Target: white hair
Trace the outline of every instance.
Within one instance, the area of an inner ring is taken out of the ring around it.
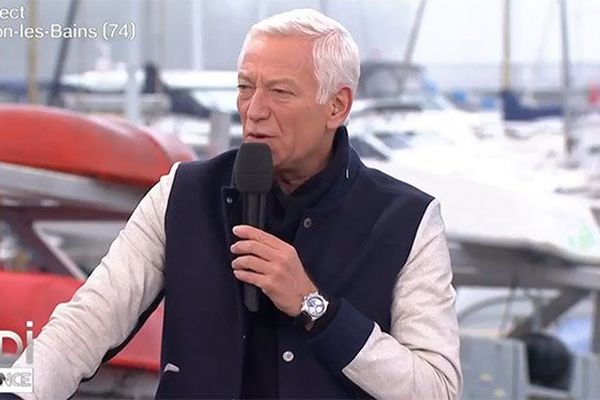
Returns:
[[[261,35],[270,36],[293,36],[302,37],[313,40],[313,50],[314,72],[317,83],[317,96],[316,101],[321,104],[325,103],[329,97],[336,93],[344,86],[350,87],[353,93],[356,93],[360,71],[360,61],[358,47],[351,35],[341,24],[317,11],[312,9],[297,9],[269,17],[253,25],[246,36],[238,60],[238,68],[241,63],[247,44],[253,37]]]

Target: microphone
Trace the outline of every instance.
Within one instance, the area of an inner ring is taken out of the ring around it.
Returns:
[[[266,195],[272,186],[273,178],[273,165],[271,152],[269,147],[263,143],[253,142],[255,143],[245,143],[240,146],[236,158],[234,166],[234,182],[235,186],[242,196],[242,220],[243,224],[254,226],[260,229],[264,229],[266,216]],[[244,297],[244,303],[247,309],[253,312],[257,312],[259,308],[259,293],[257,287],[248,283],[244,283],[243,287]]]

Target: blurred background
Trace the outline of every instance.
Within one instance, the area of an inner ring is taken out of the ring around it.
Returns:
[[[600,1],[589,0],[218,0],[0,0],[0,290],[10,301],[0,312],[0,328],[25,334],[25,321],[33,320],[36,335],[57,303],[67,300],[100,261],[140,198],[174,162],[208,158],[241,143],[241,125],[236,109],[238,53],[247,30],[259,20],[282,11],[306,7],[317,9],[343,23],[360,46],[362,75],[352,113],[347,121],[352,144],[365,163],[425,190],[440,199],[451,249],[462,343],[461,354],[465,379],[463,398],[547,398],[600,399],[600,160]],[[82,385],[77,398],[151,398],[156,388],[162,312],[160,306],[137,337],[92,380]]]

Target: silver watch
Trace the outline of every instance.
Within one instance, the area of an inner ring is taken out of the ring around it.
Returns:
[[[306,322],[315,321],[320,318],[326,313],[329,303],[319,292],[310,293],[303,297],[301,311],[301,315]]]

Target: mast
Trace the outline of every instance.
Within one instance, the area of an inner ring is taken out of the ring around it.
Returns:
[[[410,66],[412,64],[414,51],[417,42],[424,13],[427,2],[427,0],[421,0],[417,8],[413,25],[412,26],[404,56],[403,63],[406,67]],[[407,68],[405,74],[400,78],[399,85],[399,93],[403,93],[405,84],[409,73]]]
[[[202,70],[205,68],[203,34],[204,30],[204,22],[205,14],[202,0],[194,0],[191,4],[192,35],[192,69],[197,70]]]
[[[408,65],[412,63],[413,55],[421,25],[427,0],[421,0],[418,6],[416,13],[415,18],[409,37],[407,47],[405,51],[404,59],[404,63]]]
[[[326,0],[319,0],[319,8],[320,12],[326,15],[328,15],[329,10],[328,7],[328,1]]]
[[[37,81],[38,40],[34,38],[29,38],[27,44],[27,87],[28,103],[35,104],[39,102],[39,93]],[[29,0],[28,5],[28,20],[29,26],[38,26],[38,0]]]
[[[140,94],[141,86],[137,80],[136,75],[141,67],[141,44],[140,35],[136,34],[131,40],[128,40],[127,65],[127,80],[125,90],[125,116],[132,123],[137,124],[141,122],[141,113]],[[135,24],[139,24],[142,22],[140,17],[141,13],[142,2],[135,0],[129,0],[129,10],[130,20]],[[142,32],[141,28],[138,32]]]
[[[511,65],[511,0],[504,0],[503,25],[503,53],[502,64],[501,87],[502,90],[509,90],[511,86],[511,77],[510,73]]]
[[[69,37],[63,37],[61,41],[59,50],[53,74],[50,91],[47,101],[47,105],[58,105],[59,103],[61,91],[61,80],[68,55],[71,38]],[[65,26],[72,27],[75,21],[80,1],[81,0],[71,0],[69,5],[67,17],[65,22]]]
[[[566,0],[560,0],[560,17],[561,39],[562,61],[561,65],[562,81],[562,96],[563,118],[564,139],[565,151],[565,156],[567,164],[573,164],[575,160],[573,160],[573,151],[575,146],[576,140],[573,134],[573,120],[570,108],[571,79],[570,72],[569,44],[568,37],[567,12]]]

